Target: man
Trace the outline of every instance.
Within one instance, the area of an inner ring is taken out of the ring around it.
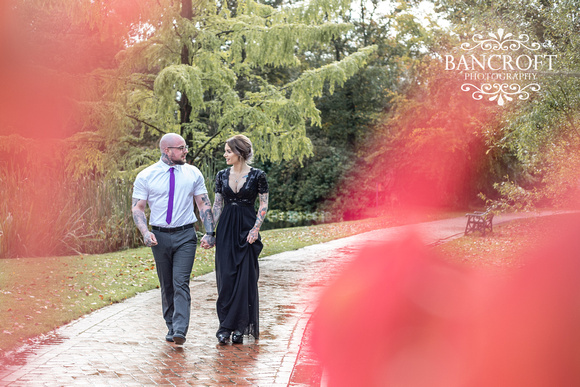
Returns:
[[[214,221],[203,175],[198,168],[185,163],[188,148],[183,137],[174,133],[168,133],[161,138],[160,143],[161,158],[159,162],[143,170],[137,175],[134,185],[132,205],[133,220],[143,237],[145,245],[151,247],[156,264],[161,289],[163,316],[169,330],[165,340],[181,345],[185,342],[189,324],[191,301],[189,283],[196,250],[197,240],[194,224],[197,220],[194,211],[194,200],[198,207],[200,215],[207,233],[201,240],[201,248],[212,248],[215,244]],[[145,212],[146,204],[151,208],[150,221],[152,232],[148,228]]]

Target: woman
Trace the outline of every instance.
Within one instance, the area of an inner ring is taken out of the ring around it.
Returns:
[[[233,343],[243,343],[243,335],[250,334],[257,340],[259,336],[258,315],[259,311],[257,282],[259,275],[258,258],[263,246],[258,232],[265,218],[268,207],[268,185],[265,172],[249,166],[253,155],[251,142],[246,136],[236,135],[226,141],[224,156],[227,164],[232,166],[217,173],[215,188],[215,199],[213,209],[214,220],[218,223],[216,230],[216,252],[215,261],[218,293],[217,310],[220,326],[216,334],[219,343],[226,344],[231,339]],[[257,196],[259,196],[259,209],[257,215],[254,207]]]

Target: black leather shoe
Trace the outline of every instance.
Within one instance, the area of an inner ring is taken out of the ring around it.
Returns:
[[[177,345],[181,345],[185,343],[186,339],[184,335],[179,333],[175,333],[173,336],[173,340]]]
[[[168,332],[166,336],[166,341],[170,342],[174,342],[173,335],[173,331],[168,331]]]
[[[232,342],[236,344],[240,344],[243,343],[243,334],[237,331],[233,333],[232,338]]]
[[[222,344],[226,344],[228,343],[230,339],[230,335],[225,333],[221,333],[217,334],[218,343]]]

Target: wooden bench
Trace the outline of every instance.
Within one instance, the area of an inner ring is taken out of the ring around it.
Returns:
[[[465,230],[465,235],[476,231],[480,231],[485,236],[487,231],[492,232],[493,230],[492,221],[494,216],[493,212],[489,211],[484,212],[476,211],[475,212],[466,214],[467,220],[467,224]]]

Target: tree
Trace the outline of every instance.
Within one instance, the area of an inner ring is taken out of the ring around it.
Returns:
[[[259,156],[273,161],[295,159],[301,160],[311,154],[312,144],[306,135],[305,126],[309,122],[320,126],[320,114],[312,99],[322,94],[326,84],[330,90],[342,84],[364,64],[375,50],[374,46],[366,47],[344,59],[315,69],[303,69],[296,53],[315,43],[326,43],[348,30],[350,26],[332,21],[350,5],[347,1],[314,1],[299,7],[295,6],[278,9],[251,0],[234,2],[191,1],[183,0],[180,5],[169,2],[146,3],[156,10],[139,14],[139,23],[135,23],[131,31],[141,31],[118,56],[120,60],[119,73],[123,82],[116,90],[131,122],[122,122],[129,134],[135,126],[156,136],[168,132],[180,132],[193,148],[192,158],[196,161],[234,132],[244,132],[252,138]],[[264,75],[268,69],[293,68],[296,76],[281,84],[273,83]],[[90,10],[97,8],[102,16],[118,10],[103,1],[96,1],[85,13],[86,17],[94,17]]]
[[[383,15],[378,10],[379,2],[354,2],[349,13],[343,15],[344,21],[353,24],[353,31],[333,39],[332,45],[320,45],[303,53],[301,60],[315,68],[348,55],[369,44],[377,44],[377,53],[369,60],[368,65],[361,69],[342,86],[337,88],[333,94],[325,91],[322,96],[315,99],[316,105],[321,113],[322,126],[309,125],[306,132],[313,143],[313,156],[301,164],[297,162],[267,164],[263,166],[272,181],[271,198],[277,209],[316,211],[328,197],[333,196],[345,173],[363,154],[359,151],[366,138],[373,132],[373,127],[392,106],[392,98],[404,89],[413,67],[420,63],[432,36],[414,15],[414,10],[403,1],[393,4],[393,9]]]
[[[0,257],[55,255],[78,252],[103,252],[133,244],[138,240],[132,227],[127,227],[130,217],[127,203],[130,195],[127,184],[105,178],[116,166],[115,159],[107,157],[119,142],[117,137],[110,134],[114,124],[109,103],[103,98],[106,94],[103,79],[110,78],[116,66],[115,56],[123,46],[123,41],[103,34],[88,21],[72,17],[62,5],[54,1],[34,0],[9,0],[2,3],[0,27],[0,85],[0,194]]]

